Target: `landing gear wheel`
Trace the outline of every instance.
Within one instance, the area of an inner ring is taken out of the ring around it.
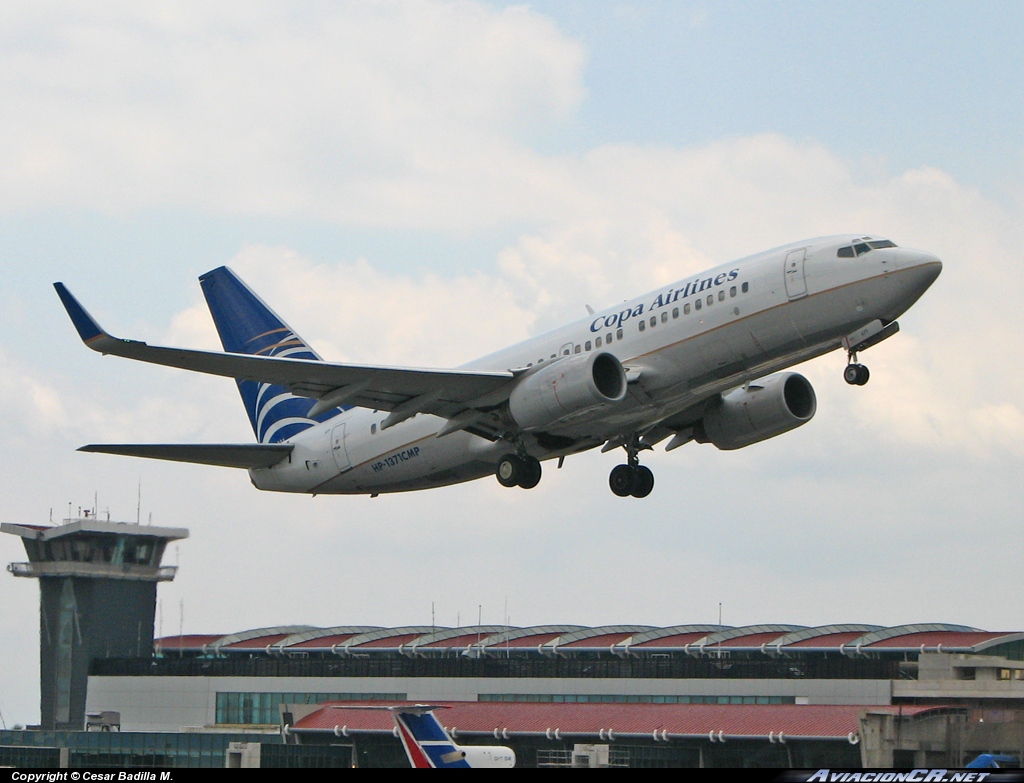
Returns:
[[[612,469],[609,478],[609,485],[613,493],[617,496],[622,497],[626,497],[631,495],[633,491],[635,480],[635,470],[629,465],[619,465]]]
[[[634,468],[633,485],[631,495],[636,498],[642,498],[648,496],[654,488],[654,476],[651,470],[645,466],[639,465]]]
[[[867,367],[863,365],[854,363],[847,365],[843,373],[844,379],[848,384],[862,386],[866,384],[870,377],[870,373]]]
[[[510,454],[501,458],[498,463],[495,473],[500,484],[505,487],[513,487],[519,485],[524,473],[526,472],[525,466],[522,461],[517,455]]]
[[[535,458],[530,456],[519,458],[522,466],[522,474],[517,485],[524,489],[531,489],[537,486],[541,478],[542,472],[541,462]]]

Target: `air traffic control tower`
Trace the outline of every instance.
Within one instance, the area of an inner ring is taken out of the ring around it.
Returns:
[[[83,730],[88,676],[91,662],[97,658],[122,657],[136,658],[152,656],[157,582],[173,580],[177,567],[160,565],[168,542],[188,537],[187,529],[102,521],[87,513],[81,518],[65,520],[60,526],[1,524],[0,532],[21,536],[30,562],[8,564],[8,569],[14,576],[40,579],[40,670],[41,728],[45,730]]]

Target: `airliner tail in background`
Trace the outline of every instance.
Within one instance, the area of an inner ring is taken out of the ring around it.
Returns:
[[[410,707],[390,707],[400,739],[413,768],[513,768],[517,757],[511,748],[500,746],[457,745],[435,715],[435,711],[441,707],[430,705],[417,705]]]

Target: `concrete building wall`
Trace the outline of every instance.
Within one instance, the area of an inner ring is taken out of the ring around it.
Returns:
[[[91,676],[88,685],[87,711],[115,710],[120,712],[123,731],[177,731],[184,727],[215,725],[217,692],[293,693],[405,693],[410,701],[477,701],[480,694],[544,694],[722,696],[776,696],[796,698],[797,703],[825,704],[888,705],[891,700],[891,683],[887,680],[717,680],[535,678],[330,678],[264,677],[141,677]]]

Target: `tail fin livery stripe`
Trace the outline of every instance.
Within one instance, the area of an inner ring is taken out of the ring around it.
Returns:
[[[273,334],[289,331],[284,327],[281,328],[275,329],[262,333],[250,339],[248,342],[251,342],[268,335]]]
[[[408,732],[418,751],[426,757],[430,766],[436,768],[468,768],[470,765],[432,712],[422,714],[400,713],[395,718],[403,735]],[[410,753],[410,759],[415,758]]]
[[[411,713],[401,713],[400,716],[409,728],[412,734],[418,742],[431,741],[436,742],[451,741],[440,722],[432,712],[426,712],[419,714]]]
[[[304,359],[320,362],[320,356],[227,267],[221,267],[200,276],[202,289],[225,351],[243,354]],[[316,403],[315,399],[293,395],[283,386],[238,379],[237,385],[257,440],[262,443],[273,443],[288,439],[316,423],[337,415],[338,409],[333,409],[313,418],[308,414]]]
[[[397,718],[396,722],[398,726],[401,740],[403,745],[412,764],[413,768],[431,768],[434,766],[416,742],[401,718]]]
[[[277,420],[263,431],[262,442],[269,443],[278,443],[286,440],[301,432],[311,426],[314,422],[308,418],[302,417],[291,417]],[[323,418],[330,418],[329,415]],[[331,415],[335,415],[332,411]]]
[[[301,346],[304,350],[309,348],[300,340],[293,339],[279,342],[261,349],[254,353],[280,356],[299,355],[304,351],[296,350],[277,351],[277,349],[289,346]],[[300,356],[299,358],[308,358]]]

